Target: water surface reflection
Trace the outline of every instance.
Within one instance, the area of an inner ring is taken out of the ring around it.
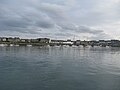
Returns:
[[[120,48],[100,47],[85,47],[87,48],[79,47],[0,47],[0,90],[120,90],[120,84],[119,86],[120,80],[120,59],[119,61],[120,55]]]

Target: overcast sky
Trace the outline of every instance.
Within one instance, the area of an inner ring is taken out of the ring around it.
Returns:
[[[11,36],[13,37],[18,36],[24,38],[30,38],[45,37],[57,39],[74,39],[72,38],[79,39],[91,39],[89,40],[97,39],[95,40],[102,39],[120,39],[120,0],[0,0],[0,36]]]

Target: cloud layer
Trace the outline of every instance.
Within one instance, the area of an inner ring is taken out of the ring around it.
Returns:
[[[119,28],[120,17],[119,16],[119,7],[120,1],[118,0],[51,0],[4,0],[0,0],[0,35],[3,36],[19,36],[25,38],[47,37],[51,38],[66,39],[71,39],[76,36],[76,39],[108,39],[119,38],[119,34],[117,33],[120,33]]]

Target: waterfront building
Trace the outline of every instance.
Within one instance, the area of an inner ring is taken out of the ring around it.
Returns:
[[[106,45],[107,47],[107,42],[104,40],[99,40],[99,46],[105,47]]]
[[[81,41],[81,45],[85,46],[89,45],[89,42],[84,40],[85,41]]]
[[[0,41],[1,43],[2,39],[0,36]]]
[[[77,46],[81,45],[81,40],[76,40],[75,42],[74,40],[74,45],[78,45]]]
[[[7,38],[5,37],[0,37],[0,41],[2,42],[6,42],[7,40]]]
[[[13,38],[11,37],[6,38],[8,37],[0,37],[0,42],[16,42],[20,41],[20,38],[18,37]]]
[[[57,44],[63,44],[64,41],[65,43],[65,40],[51,40],[50,43]]]
[[[30,39],[31,43],[38,43],[40,41],[37,39],[31,39],[31,41]]]
[[[50,39],[48,38],[38,38],[38,40],[37,38],[38,42],[43,43],[49,43]]]
[[[73,45],[73,42],[70,40],[66,40],[68,41],[64,41],[63,44],[66,45]]]
[[[92,41],[89,41],[89,45],[94,46],[98,46],[99,45],[99,41],[94,40],[90,40]]]
[[[111,40],[111,42],[110,46],[113,47],[120,47],[120,41],[118,40]]]
[[[15,37],[14,40],[14,42],[19,42],[20,40],[20,38],[19,37]]]
[[[25,43],[30,43],[31,40],[29,39],[20,39],[20,42]]]

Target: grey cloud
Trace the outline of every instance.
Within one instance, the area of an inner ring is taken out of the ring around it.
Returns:
[[[74,34],[68,33],[56,33],[53,35],[57,36],[64,37],[74,36]]]
[[[62,29],[63,30],[72,31],[73,29],[73,31],[77,29],[73,23],[65,22],[61,22],[63,23],[57,23],[59,27],[60,26]]]
[[[43,12],[44,12],[48,15],[53,19],[58,20],[60,20],[63,19],[61,20],[66,19],[65,15],[66,17],[65,11],[65,7],[62,6],[57,4],[56,4],[42,3],[41,6],[38,7],[38,9],[39,9]]]
[[[87,33],[91,34],[95,37],[101,35],[102,33],[104,37],[105,34],[103,30],[93,29],[88,25],[87,24],[88,22],[93,24],[97,22],[97,21],[101,21],[101,18],[103,17],[101,12],[99,16],[99,12],[91,12],[89,8],[93,8],[94,8],[93,6],[91,7],[92,3],[91,2],[91,6],[89,3],[85,3],[89,0],[81,1],[74,0],[80,3],[74,4],[77,6],[72,5],[72,4],[69,0],[66,2],[69,4],[67,4],[63,3],[63,0],[54,0],[52,1],[48,0],[42,1],[44,0],[10,0],[12,1],[6,0],[8,1],[3,0],[1,1],[0,2],[0,32],[5,30],[7,31],[15,31],[24,34],[32,34],[40,36],[46,36],[53,37],[57,36],[58,37],[68,37],[73,35],[73,33],[77,35],[85,34]],[[89,7],[82,5],[81,7],[81,3],[89,5]],[[79,16],[75,17],[76,12],[78,12],[77,15]],[[82,12],[83,14],[84,15],[80,16]],[[61,2],[60,4],[57,2]],[[91,1],[96,1],[94,0],[93,0]],[[90,16],[87,15],[89,14]],[[95,17],[92,16],[97,16]],[[88,12],[87,10],[88,8]],[[85,23],[86,25],[84,25]],[[9,33],[11,32],[7,32]],[[83,7],[85,8],[82,8]]]
[[[65,30],[70,32],[71,31],[78,33],[85,33],[96,34],[100,34],[105,32],[102,30],[92,29],[91,27],[87,26],[83,26],[81,25],[79,26],[72,23],[61,23],[63,24],[58,24],[62,29],[60,30]]]
[[[3,21],[3,24],[9,27],[17,27],[20,28],[18,27],[22,28],[26,28],[29,24],[30,26],[30,23],[25,21],[26,20],[5,20],[7,21]]]
[[[103,30],[99,30],[91,29],[90,27],[84,26],[79,26],[77,32],[86,33],[95,34],[99,34],[103,33]]]
[[[36,25],[42,28],[53,28],[55,26],[54,23],[53,23],[50,21],[39,21],[35,23],[37,24]]]
[[[101,40],[99,39],[104,40],[104,39],[109,40],[111,38],[113,38],[106,34],[97,34],[99,35],[89,37],[89,39],[94,40]]]

